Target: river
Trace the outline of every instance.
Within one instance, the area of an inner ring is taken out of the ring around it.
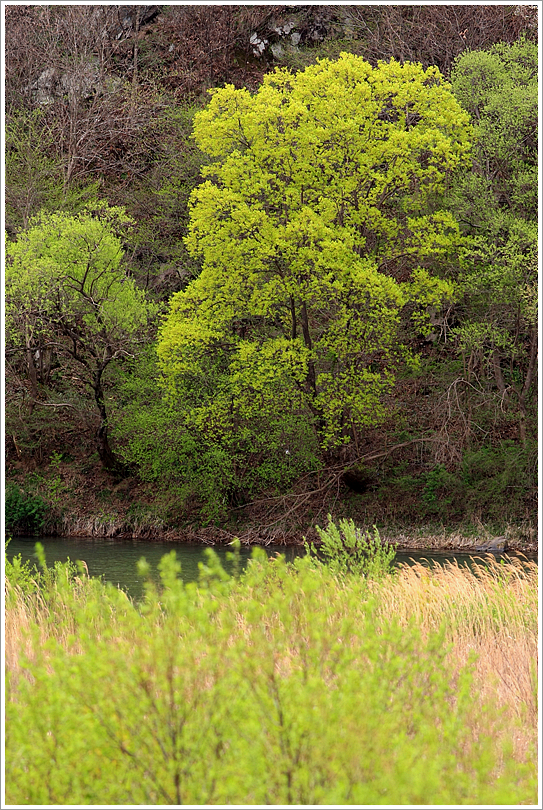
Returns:
[[[153,575],[157,577],[157,565],[164,555],[174,550],[181,565],[181,576],[185,582],[196,581],[199,573],[198,562],[205,562],[205,545],[201,544],[77,537],[15,537],[10,540],[6,556],[11,559],[20,553],[22,560],[36,561],[34,547],[36,542],[41,542],[44,548],[47,563],[85,560],[90,576],[100,577],[121,587],[136,600],[143,595],[143,582],[137,571],[137,562],[143,556],[149,564]],[[480,561],[483,555],[422,550],[396,553],[395,564],[418,562],[428,565],[456,560],[460,565],[471,565],[475,556]],[[290,561],[305,552],[303,547],[271,546],[264,547],[270,557],[280,552]],[[232,562],[226,557],[231,550],[227,545],[212,546],[227,571],[232,571]],[[242,570],[246,565],[252,554],[251,548],[244,546],[240,551]]]

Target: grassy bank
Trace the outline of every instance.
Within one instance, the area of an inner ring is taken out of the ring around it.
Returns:
[[[165,488],[142,482],[136,475],[119,480],[84,457],[74,459],[59,452],[52,454],[49,463],[31,466],[22,462],[7,465],[6,508],[6,529],[12,535],[42,535],[100,537],[226,543],[238,536],[245,544],[299,544],[302,537],[316,539],[316,525],[322,524],[328,513],[351,518],[360,526],[379,526],[382,535],[402,548],[474,549],[490,537],[505,536],[510,551],[532,554],[538,550],[536,482],[521,465],[537,469],[537,457],[533,453],[513,456],[516,462],[508,466],[498,454],[490,469],[477,467],[478,486],[467,492],[456,479],[428,474],[408,475],[412,459],[407,448],[396,466],[382,459],[377,468],[359,471],[358,484],[368,488],[361,494],[347,487],[339,467],[334,473],[306,477],[288,493],[266,492],[249,503],[227,508],[221,520],[204,520],[198,508],[198,496],[183,497],[172,483]],[[372,441],[377,448],[386,439],[377,434]]]
[[[148,585],[144,602],[135,606],[122,592],[85,577],[85,571],[59,565],[42,576],[38,588],[31,577],[11,574],[6,601],[7,696],[6,707],[6,800],[14,804],[515,804],[537,802],[536,754],[537,567],[512,562],[468,571],[451,565],[431,571],[417,567],[390,574],[374,568],[375,577],[355,576],[338,566],[325,566],[308,556],[289,566],[280,558],[268,562],[259,549],[242,578],[228,578],[211,550],[198,584],[182,585],[173,552],[161,561],[161,588]]]

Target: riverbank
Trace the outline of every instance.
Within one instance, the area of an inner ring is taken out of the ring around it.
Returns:
[[[301,546],[305,540],[319,542],[316,526],[326,526],[329,512],[335,518],[350,518],[362,529],[370,530],[376,525],[383,540],[394,545],[400,551],[427,549],[438,551],[477,551],[498,536],[504,538],[504,551],[533,555],[538,553],[537,524],[525,516],[489,524],[473,513],[452,525],[435,518],[424,520],[403,519],[385,505],[341,491],[336,499],[330,500],[302,494],[269,498],[229,510],[222,521],[202,525],[201,516],[185,502],[177,502],[173,494],[156,493],[134,477],[117,481],[99,467],[77,469],[67,462],[58,462],[45,476],[39,469],[12,474],[8,485],[17,495],[13,509],[23,514],[26,510],[35,523],[32,527],[24,519],[7,531],[14,536],[36,534],[63,537],[103,537],[122,540],[141,540],[178,543],[187,542],[212,546],[229,543],[237,536],[244,546],[261,545]]]
[[[304,532],[278,533],[263,532],[257,528],[247,528],[237,532],[219,527],[207,527],[165,528],[143,524],[134,527],[122,520],[104,520],[102,515],[63,520],[61,524],[44,534],[57,537],[102,538],[125,540],[138,540],[175,543],[197,543],[208,546],[225,545],[238,538],[243,546],[268,546],[272,545],[300,547],[306,540],[318,544],[319,539],[314,526],[309,526]],[[531,526],[507,526],[499,536],[489,527],[482,526],[461,529],[426,526],[396,528],[378,527],[381,539],[402,552],[421,550],[471,552],[502,551],[533,556],[538,554],[538,538],[536,529]],[[500,541],[495,549],[491,548],[496,539]],[[24,535],[24,532],[14,532],[13,536]],[[367,525],[358,524],[363,528],[373,528]]]
[[[358,527],[369,530],[376,524],[383,540],[396,546],[398,550],[476,551],[496,537],[503,537],[505,550],[533,555],[538,553],[537,518],[513,514],[506,520],[490,522],[473,513],[467,514],[454,523],[439,519],[439,512],[430,516],[418,515],[415,508],[393,509],[391,504],[402,497],[400,493],[390,493],[386,500],[376,496],[380,493],[354,494],[342,485],[332,499],[311,491],[267,498],[227,510],[223,518],[204,525],[197,508],[169,493],[159,492],[133,477],[116,480],[97,465],[87,467],[59,460],[46,469],[12,468],[7,487],[18,494],[13,511],[24,514],[26,510],[34,524],[23,520],[6,529],[14,536],[35,534],[56,536],[116,538],[122,540],[142,540],[178,543],[193,542],[209,545],[228,544],[237,536],[243,545],[270,545],[301,546],[305,541],[318,542],[316,527],[326,525],[329,512],[335,518],[351,518]],[[6,502],[6,525],[9,510]]]

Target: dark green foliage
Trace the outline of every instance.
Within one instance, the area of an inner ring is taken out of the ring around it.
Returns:
[[[107,193],[111,199],[120,199],[136,223],[128,238],[129,250],[132,256],[132,272],[140,284],[148,290],[155,300],[164,301],[173,293],[185,287],[190,279],[198,275],[201,264],[190,257],[183,242],[188,222],[188,201],[190,193],[200,180],[200,172],[206,160],[191,138],[194,112],[193,107],[170,104],[160,108],[146,123],[141,137],[154,147],[144,171],[131,173],[121,191],[116,181],[107,183]]]
[[[24,491],[14,484],[8,482],[5,492],[5,523],[6,531],[19,534],[35,534],[41,529],[46,514],[50,507],[41,497]]]
[[[523,508],[535,517],[536,509],[537,444],[531,441],[525,449],[510,441],[504,441],[501,445],[494,447],[485,446],[465,454],[459,476],[464,490],[467,504],[474,510],[478,508],[489,518],[495,518],[507,513],[511,519],[516,514],[522,514]]]
[[[112,401],[113,431],[119,452],[125,461],[137,465],[138,474],[143,480],[152,484],[167,498],[177,501],[177,513],[170,516],[174,521],[183,510],[198,510],[202,521],[207,523],[224,520],[230,507],[239,506],[265,490],[277,493],[287,490],[303,473],[318,467],[315,442],[309,426],[287,411],[257,416],[241,430],[217,440],[210,424],[199,426],[189,421],[182,406],[163,400],[154,350],[152,348],[122,372],[116,372],[116,396]]]

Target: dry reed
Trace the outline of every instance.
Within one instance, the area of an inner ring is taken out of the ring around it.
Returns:
[[[538,564],[514,558],[499,564],[492,556],[468,569],[450,561],[430,569],[420,564],[402,566],[397,576],[372,585],[372,592],[376,598],[378,615],[387,621],[392,615],[404,626],[414,620],[425,634],[442,628],[445,641],[449,646],[448,659],[452,671],[457,672],[474,658],[473,696],[480,704],[489,702],[500,708],[503,725],[516,728],[514,739],[514,755],[521,756],[537,742],[538,585]]]

